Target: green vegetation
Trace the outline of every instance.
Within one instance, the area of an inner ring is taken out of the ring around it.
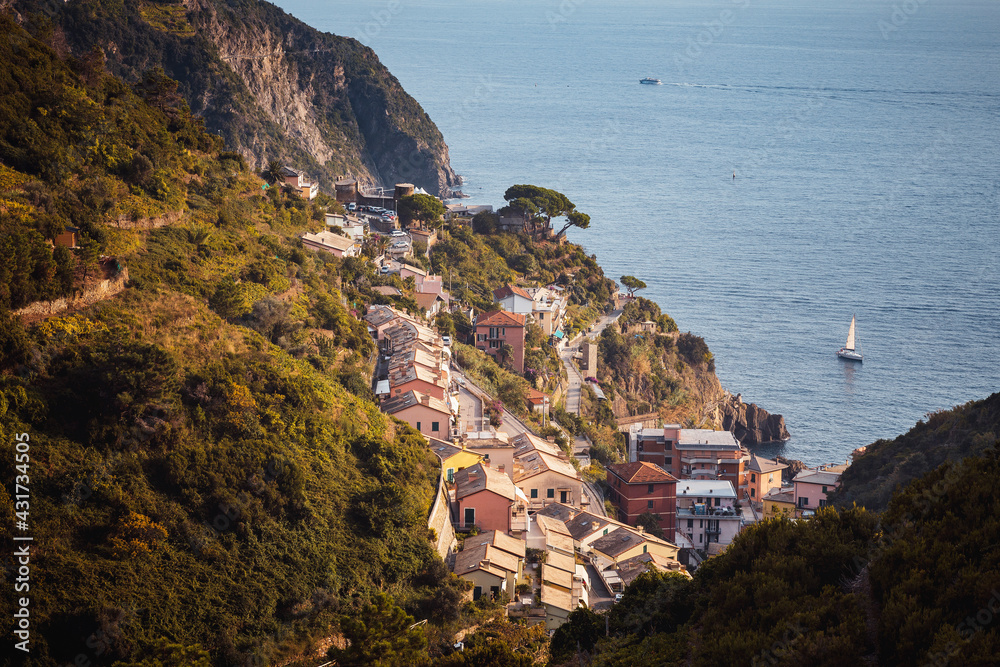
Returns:
[[[439,199],[425,194],[416,194],[401,198],[397,204],[397,210],[401,224],[408,225],[415,221],[422,227],[428,227],[436,229],[440,225],[440,221],[446,210],[444,206]]]
[[[948,461],[955,462],[965,457],[982,453],[1000,437],[1000,393],[996,393],[985,399],[970,402],[950,410],[931,413],[906,433],[892,440],[880,440],[868,446],[865,453],[854,461],[841,477],[841,486],[830,499],[839,506],[846,507],[856,503],[876,512],[886,508],[893,493],[906,487],[915,480]]]
[[[622,285],[627,288],[630,297],[634,297],[636,291],[638,290],[645,289],[647,286],[645,282],[631,275],[623,275],[620,280]]]
[[[993,664],[1000,646],[1000,630],[996,622],[1000,601],[1000,500],[992,490],[1000,470],[1000,440],[994,442],[979,455],[944,464],[894,495],[881,518],[863,508],[822,509],[809,521],[766,520],[743,531],[723,554],[704,563],[690,581],[677,574],[646,573],[639,577],[606,616],[580,609],[554,635],[550,648],[552,664],[576,664],[578,652],[589,655],[592,665],[840,665]],[[953,424],[981,411],[984,401],[960,407],[938,418]]]
[[[104,72],[99,59],[60,60],[52,50],[0,16],[5,114],[0,122],[0,179],[5,237],[4,301],[0,306],[0,473],[14,479],[14,433],[31,437],[31,533],[41,547],[32,558],[32,650],[27,665],[120,663],[124,665],[270,664],[298,656],[317,638],[360,631],[342,620],[388,593],[403,612],[445,625],[458,617],[462,589],[430,547],[426,518],[441,470],[418,432],[382,414],[369,398],[371,338],[349,309],[365,307],[375,278],[368,263],[305,251],[297,237],[320,226],[327,197],[308,202],[263,186],[238,154],[223,151],[191,116],[172,82],[154,70],[133,88]],[[7,309],[79,286],[102,251],[130,270],[129,288],[114,299],[26,327]],[[53,249],[43,240],[68,223],[80,229],[83,249]],[[0,508],[14,513],[13,488],[2,486]],[[155,228],[133,224],[153,215],[168,223]],[[76,262],[76,272],[61,278],[59,262]],[[13,599],[5,595],[0,612],[11,616]],[[0,533],[9,542],[13,529],[8,521]],[[365,622],[373,637],[386,630]]]

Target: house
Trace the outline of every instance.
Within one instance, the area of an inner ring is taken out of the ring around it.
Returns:
[[[481,455],[490,462],[492,468],[513,478],[514,470],[514,453],[516,449],[515,445],[510,442],[508,434],[488,426],[486,430],[468,430],[463,435],[463,445],[471,451]]]
[[[652,553],[669,560],[676,560],[679,550],[676,545],[645,533],[628,528],[620,527],[594,541],[590,546],[596,565],[603,560],[603,564],[611,563],[616,564],[629,558],[646,553]]]
[[[411,391],[430,396],[445,402],[448,389],[448,380],[443,371],[433,371],[420,364],[411,362],[394,368],[390,366],[388,378],[392,395],[402,394]]]
[[[789,465],[752,454],[747,468],[749,496],[751,502],[759,503],[774,489],[782,489],[782,471],[786,469]]]
[[[504,360],[511,365],[518,374],[523,373],[524,369],[525,337],[526,315],[501,311],[495,311],[490,313],[482,314],[476,318],[474,327],[475,339],[475,347],[495,357],[505,357],[497,360],[502,366]]]
[[[801,517],[811,515],[816,509],[827,506],[827,494],[839,486],[840,482],[840,473],[822,470],[814,470],[808,469],[802,471],[793,479],[796,516]]]
[[[540,414],[547,418],[549,416],[550,400],[548,395],[529,387],[527,398],[528,404],[531,410]]]
[[[567,620],[569,615],[576,607],[573,603],[573,595],[571,591],[567,591],[562,588],[543,582],[540,591],[540,601],[546,612],[546,629],[550,631],[556,630]]]
[[[524,572],[524,563],[526,548],[523,540],[509,536],[500,531],[488,531],[478,535],[470,536],[465,539],[463,551],[474,551],[506,572],[507,588],[512,594],[518,584],[527,582]]]
[[[576,470],[569,461],[567,455],[554,444],[527,433],[512,438],[512,442],[517,448],[514,454],[514,483],[526,494],[533,509],[539,509],[554,502],[570,505],[580,506],[583,502],[582,483]]]
[[[523,288],[509,284],[493,291],[494,302],[499,304],[506,311],[523,315],[531,315],[534,303],[531,295]]]
[[[763,514],[764,518],[776,518],[778,517],[795,518],[795,498],[794,487],[787,488],[782,488],[776,491],[774,490],[763,498]]]
[[[418,281],[422,281],[427,275],[426,271],[418,267],[412,266],[407,264],[403,264],[399,271],[400,278],[404,280],[408,277],[414,277],[414,284],[416,285]]]
[[[306,177],[300,172],[285,165],[281,170],[281,176],[285,187],[302,197],[311,200],[317,196],[318,192],[318,183],[310,183]]]
[[[677,560],[667,559],[652,553],[646,552],[618,562],[615,568],[622,587],[625,588],[643,573],[648,571],[675,572],[683,574],[690,578],[692,577]]]
[[[647,461],[608,465],[606,479],[611,488],[609,498],[617,511],[619,519],[632,526],[636,526],[639,516],[648,512],[656,516],[660,527],[668,539],[673,539],[676,528],[676,487],[678,479],[658,466]]]
[[[335,227],[341,229],[348,237],[353,239],[360,244],[364,240],[365,226],[359,219],[347,216],[331,213],[325,213],[325,222],[327,227]]]
[[[731,432],[705,429],[684,429],[674,423],[661,428],[643,428],[630,433],[629,452],[629,461],[646,461],[656,464],[679,479],[723,479],[729,481],[742,497],[747,490],[747,466],[750,460],[749,452],[738,442]]]
[[[382,411],[405,421],[426,436],[441,439],[447,437],[451,431],[452,414],[448,405],[443,401],[427,394],[419,393],[411,390],[398,395],[393,395],[383,400],[381,405]]]
[[[486,593],[493,599],[503,600],[512,597],[521,565],[517,557],[489,544],[479,544],[472,546],[468,546],[456,555],[453,571],[459,577],[473,583],[473,600],[477,600]]]
[[[735,506],[737,501],[736,492],[729,480],[714,479],[708,480],[690,480],[679,480],[676,487],[677,493],[677,532],[685,534],[687,538],[696,549],[707,550],[709,544],[716,542],[725,545],[730,544],[742,527],[742,514]]]
[[[575,547],[582,552],[588,552],[593,542],[626,525],[611,518],[598,515],[588,512],[580,512],[565,523],[574,541]]]
[[[464,218],[471,218],[481,212],[486,212],[493,213],[493,205],[468,205],[455,203],[455,204],[445,204],[446,211],[444,219],[449,221]]]
[[[473,466],[454,472],[455,488],[455,501],[458,518],[458,527],[461,531],[477,527],[481,530],[498,530],[508,533],[514,530],[527,532],[528,528],[526,508],[527,503],[509,478],[481,462]]]
[[[339,235],[329,231],[323,231],[314,234],[310,233],[306,233],[302,237],[303,246],[308,249],[326,252],[330,253],[338,257],[355,256],[359,255],[359,243],[354,239]]]
[[[447,306],[447,300],[438,293],[425,293],[417,291],[413,293],[413,298],[420,309],[421,314],[428,319],[435,317],[439,312]]]
[[[455,473],[464,469],[472,467],[482,460],[482,456],[474,452],[446,441],[430,438],[429,441],[431,450],[441,461],[442,471],[448,483],[453,483]]]
[[[532,548],[550,552],[559,552],[572,557],[575,552],[575,543],[564,522],[557,519],[536,513],[531,522],[526,538],[526,542]]]
[[[542,329],[544,334],[548,336],[554,335],[559,329],[567,305],[561,290],[553,286],[534,288],[527,290],[532,299],[531,317]]]

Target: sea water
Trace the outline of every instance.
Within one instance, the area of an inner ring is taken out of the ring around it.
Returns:
[[[855,447],[904,432],[927,413],[1000,391],[1000,4],[992,0],[702,0],[698,1],[520,0],[375,0],[279,0],[279,5],[316,28],[358,39],[372,48],[442,130],[470,203],[502,205],[502,192],[513,183],[530,183],[559,189],[593,219],[589,230],[572,230],[569,237],[595,255],[610,277],[635,274],[649,285],[641,294],[654,300],[685,330],[704,336],[715,356],[718,376],[726,388],[784,417],[793,439],[768,450],[815,464],[844,460]],[[856,312],[864,364],[849,363],[835,357]],[[662,79],[660,87],[638,84],[646,76]]]

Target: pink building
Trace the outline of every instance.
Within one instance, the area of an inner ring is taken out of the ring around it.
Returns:
[[[411,390],[399,395],[395,395],[383,400],[381,405],[382,411],[406,422],[426,436],[441,439],[449,438],[451,431],[451,412],[447,405],[441,400],[426,394],[418,393]]]
[[[525,329],[526,316],[522,314],[500,311],[496,311],[478,316],[475,323],[475,347],[495,357],[501,354],[505,344],[510,347],[510,363],[517,373],[524,373]],[[500,364],[502,359],[497,359]]]
[[[799,473],[793,480],[796,515],[800,517],[819,508],[827,505],[827,495],[840,485],[840,474],[835,472],[812,470],[807,469]]]
[[[479,463],[473,466],[457,471],[454,476],[456,488],[455,501],[457,508],[459,530],[466,530],[476,526],[482,531],[496,530],[506,533],[516,530],[525,530],[527,526],[526,505],[510,477],[491,468],[488,464]]]

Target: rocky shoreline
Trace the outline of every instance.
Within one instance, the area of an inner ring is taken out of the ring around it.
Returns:
[[[753,447],[761,444],[787,441],[791,437],[786,427],[783,416],[779,414],[772,414],[753,403],[744,403],[740,394],[733,395],[727,392],[718,406],[722,428],[732,432],[741,443],[749,447]]]

